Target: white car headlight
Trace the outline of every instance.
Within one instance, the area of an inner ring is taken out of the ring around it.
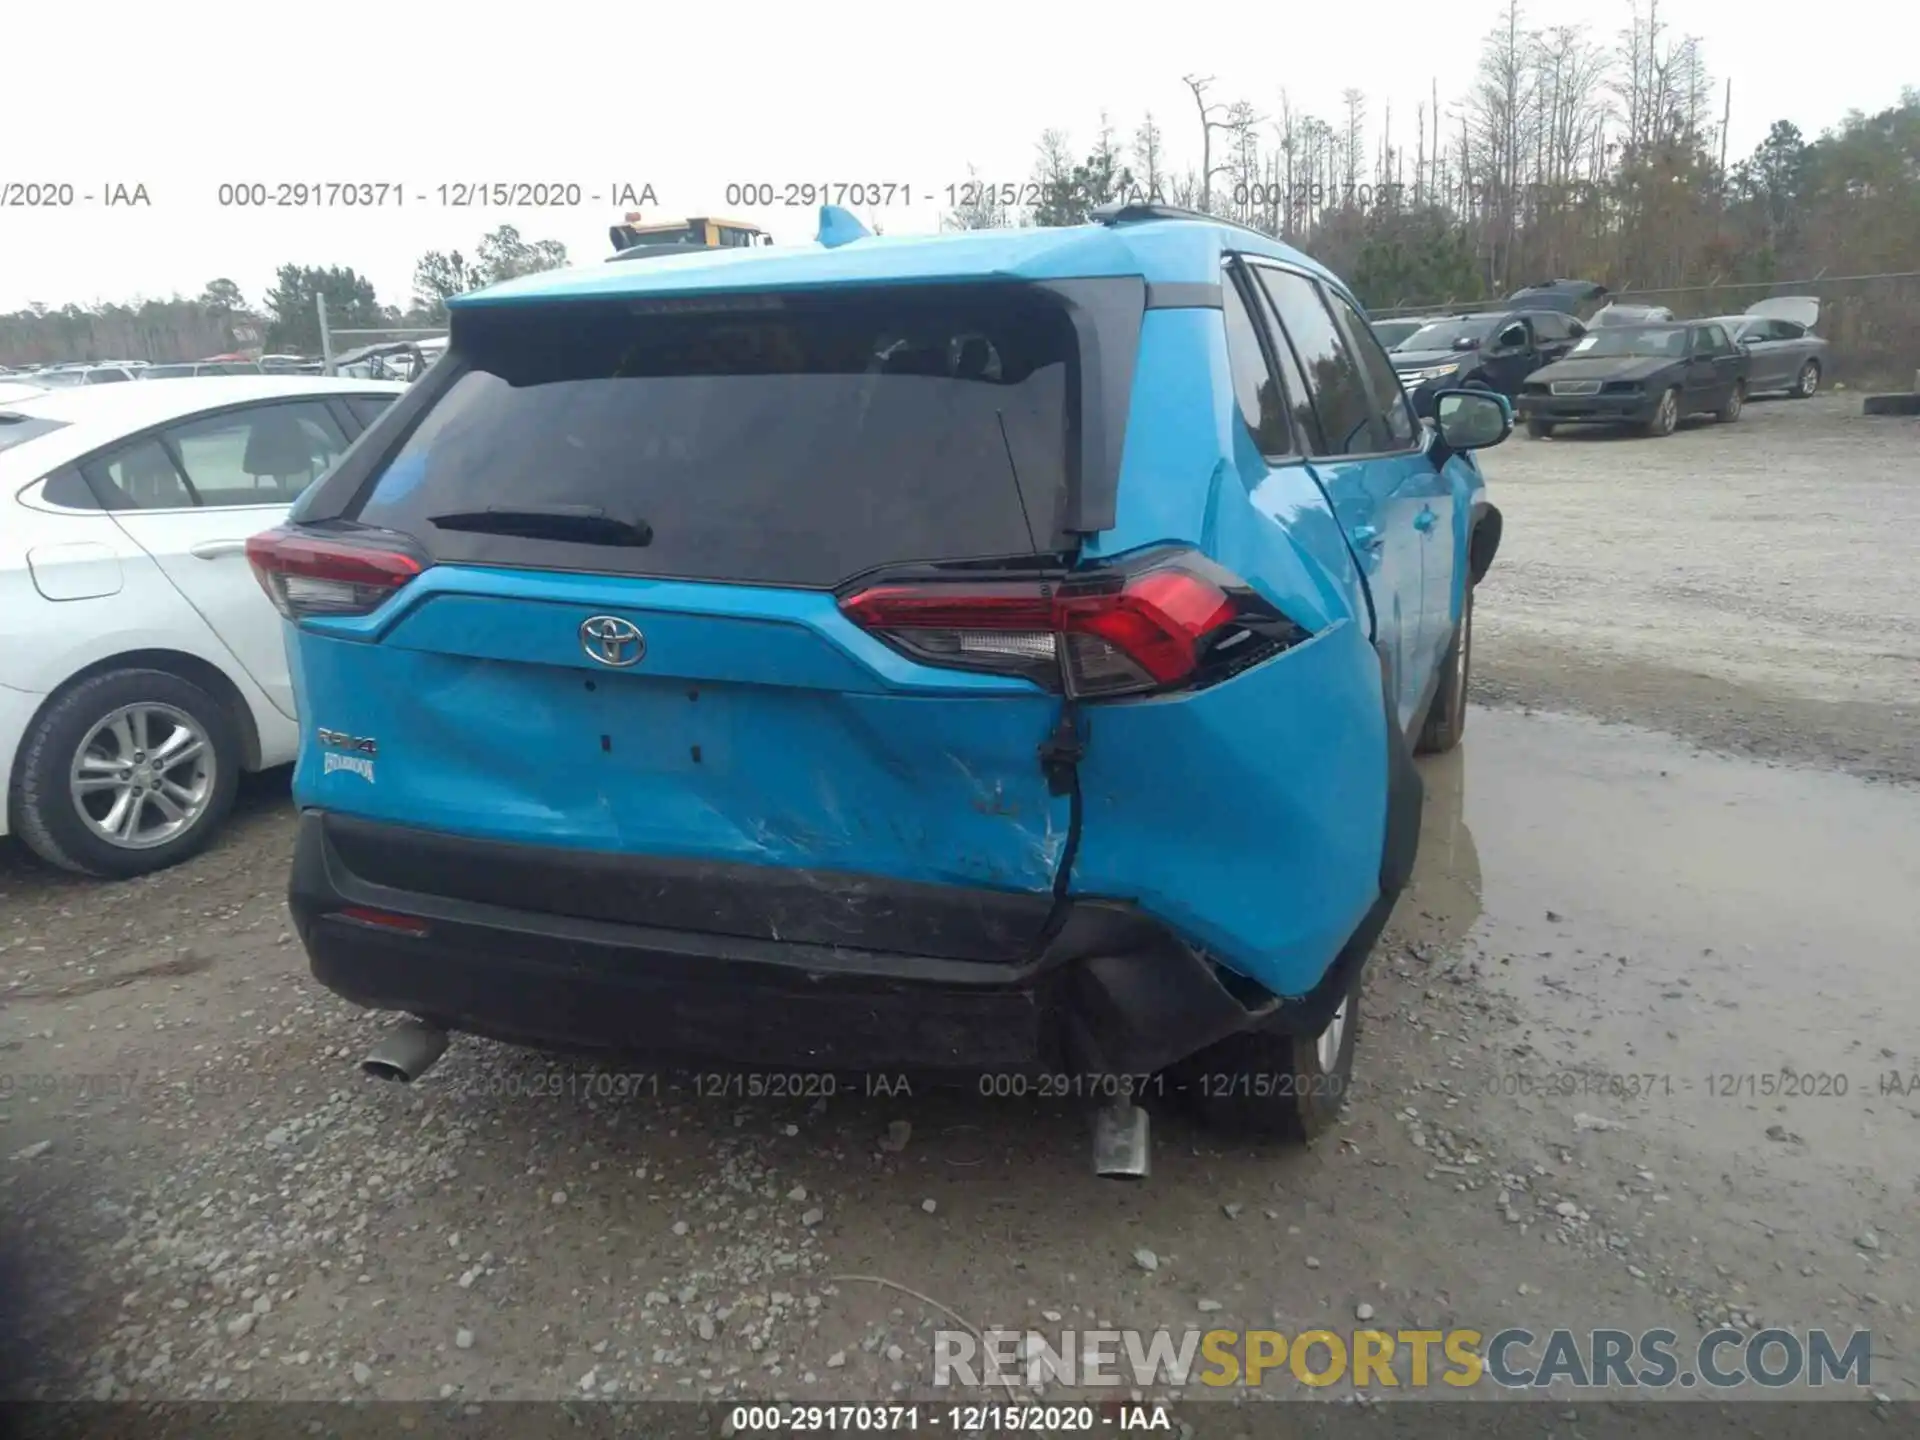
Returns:
[[[1415,385],[1442,378],[1455,373],[1459,370],[1460,366],[1457,362],[1438,365],[1402,372],[1403,383]]]

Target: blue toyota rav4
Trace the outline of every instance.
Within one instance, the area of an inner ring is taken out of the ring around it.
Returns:
[[[450,351],[249,554],[287,626],[303,736],[290,902],[316,977],[344,997],[449,1030],[557,1049],[608,1049],[755,1068],[1172,1077],[1217,1118],[1301,1136],[1329,1123],[1351,1070],[1362,966],[1412,868],[1422,796],[1412,754],[1454,746],[1465,718],[1473,596],[1501,534],[1472,455],[1511,432],[1507,402],[1484,392],[1449,393],[1422,424],[1347,288],[1289,246],[1207,216],[1131,206],[1077,227],[878,239],[835,211],[814,245],[717,251],[531,276],[453,302]]]

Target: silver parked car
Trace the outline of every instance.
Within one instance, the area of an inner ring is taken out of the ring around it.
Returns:
[[[1785,392],[1796,398],[1808,398],[1817,392],[1827,361],[1828,341],[1812,333],[1818,319],[1820,303],[1816,297],[1790,296],[1762,300],[1749,307],[1743,315],[1720,317],[1721,323],[1750,356],[1749,393]]]

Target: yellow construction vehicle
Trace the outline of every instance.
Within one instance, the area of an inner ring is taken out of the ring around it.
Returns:
[[[640,258],[687,248],[728,248],[772,244],[772,238],[767,232],[744,222],[707,217],[645,223],[641,212],[628,212],[622,223],[610,227],[609,234],[615,250],[614,259]]]

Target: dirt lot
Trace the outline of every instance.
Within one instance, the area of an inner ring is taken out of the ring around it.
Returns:
[[[29,1313],[46,1393],[110,1398],[893,1398],[930,1393],[930,1337],[952,1311],[977,1327],[1403,1327],[1820,1327],[1873,1330],[1872,1390],[1920,1401],[1920,1130],[1914,939],[1920,925],[1920,770],[1920,428],[1837,399],[1753,405],[1736,428],[1693,427],[1669,439],[1517,439],[1487,458],[1507,541],[1477,605],[1477,709],[1462,753],[1430,764],[1421,865],[1371,971],[1355,1097],[1338,1135],[1308,1150],[1231,1145],[1156,1106],[1154,1177],[1128,1188],[1089,1175],[1085,1106],[948,1094],[703,1098],[672,1077],[607,1072],[464,1039],[414,1088],[363,1081],[353,1066],[380,1027],[310,982],[281,904],[290,822],[283,778],[265,776],[215,850],[179,871],[119,886],[67,880],[0,845],[0,1203],[32,1271]]]

